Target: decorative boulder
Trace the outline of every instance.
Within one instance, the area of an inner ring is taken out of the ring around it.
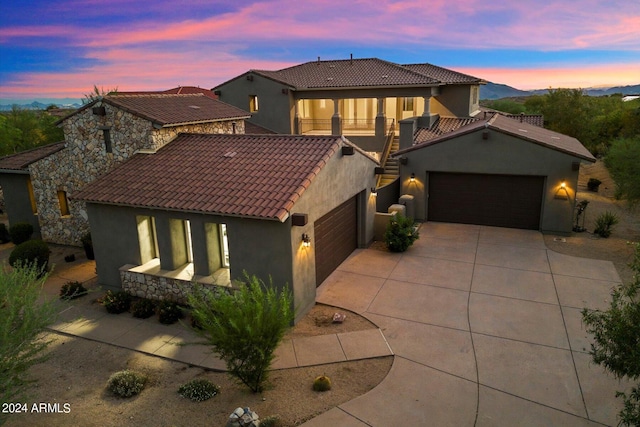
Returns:
[[[249,407],[244,408],[238,407],[229,417],[227,422],[226,427],[259,427],[260,423],[258,414],[252,411],[251,411]]]

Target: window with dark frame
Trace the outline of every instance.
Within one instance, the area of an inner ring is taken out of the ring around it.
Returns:
[[[250,95],[249,98],[249,111],[252,112],[257,112],[259,107],[258,102],[258,96],[256,95]]]
[[[67,195],[66,191],[60,190],[57,193],[60,208],[61,216],[69,216],[70,212],[68,202]]]
[[[110,130],[108,129],[102,129],[104,140],[106,153],[112,153],[112,144],[110,136]]]

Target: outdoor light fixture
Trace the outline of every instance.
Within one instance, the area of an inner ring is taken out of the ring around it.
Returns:
[[[415,182],[415,173],[411,173],[410,182],[413,182],[411,183]]]
[[[569,199],[569,195],[566,183],[566,181],[562,181],[556,193],[554,198],[558,199],[567,200]]]
[[[564,180],[562,183],[561,181],[560,187],[563,189],[567,188],[566,187],[566,183]]]
[[[310,247],[311,245],[311,240],[307,233],[303,233],[302,238],[302,243],[304,247]]]
[[[371,189],[371,193],[373,196],[377,196],[377,191],[376,189],[372,187]]]

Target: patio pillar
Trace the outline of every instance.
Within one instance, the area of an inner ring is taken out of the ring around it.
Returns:
[[[377,114],[375,120],[375,136],[384,136],[386,133],[386,118],[384,110],[384,104],[385,98],[377,98]]]
[[[206,228],[206,224],[200,219],[191,219],[190,221],[193,256],[194,272],[195,275],[204,276],[208,276],[214,272],[210,270],[207,243],[208,234]]]
[[[161,269],[164,270],[172,271],[187,263],[187,252],[185,234],[184,221],[180,220],[163,218],[157,218],[156,223],[156,232],[158,240],[158,247],[160,254]]]
[[[339,99],[333,98],[334,108],[334,113],[331,119],[331,135],[342,135],[342,121],[339,110]]]
[[[423,97],[424,101],[424,110],[420,122],[420,126],[429,128],[436,122],[439,117],[439,114],[431,114],[431,109],[430,104],[431,98],[431,94]]]
[[[294,124],[293,133],[298,135],[302,133],[301,125],[300,121],[299,112],[299,100],[294,100]]]

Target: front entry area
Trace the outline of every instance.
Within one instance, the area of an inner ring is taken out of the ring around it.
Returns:
[[[427,217],[429,221],[473,224],[504,227],[536,230],[540,229],[540,220],[545,176],[502,175],[455,173],[428,173],[428,212]]]

